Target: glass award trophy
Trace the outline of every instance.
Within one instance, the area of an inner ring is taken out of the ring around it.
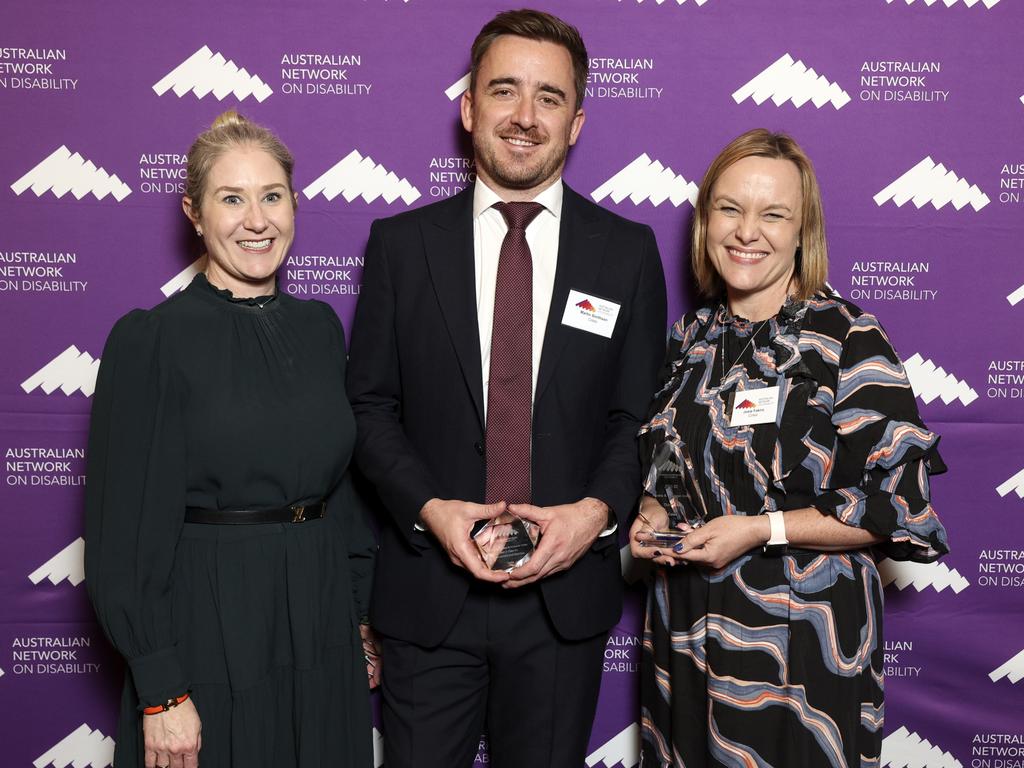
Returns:
[[[653,465],[655,473],[654,496],[668,514],[670,530],[651,530],[649,546],[675,546],[685,537],[685,532],[677,528],[683,522],[691,528],[697,528],[704,524],[707,517],[707,508],[698,484],[694,463],[686,445],[666,441],[661,443],[655,451]]]
[[[471,535],[485,564],[492,570],[502,570],[509,571],[526,563],[532,555],[540,536],[538,526],[509,512],[506,512],[496,518],[481,522]]]

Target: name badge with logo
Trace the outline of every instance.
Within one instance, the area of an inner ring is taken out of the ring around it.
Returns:
[[[735,391],[730,394],[731,404],[729,426],[735,427],[775,422],[777,416],[780,386],[774,386],[757,389]]]
[[[618,314],[620,310],[620,304],[575,290],[570,289],[562,320],[562,324],[567,326],[599,335],[609,339],[612,335]]]

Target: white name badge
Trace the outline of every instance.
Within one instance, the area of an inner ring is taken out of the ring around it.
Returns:
[[[611,338],[620,308],[620,304],[570,289],[561,324],[609,338]]]
[[[775,422],[778,408],[780,386],[776,386],[749,390],[739,390],[731,393],[732,404],[729,425],[733,427]]]

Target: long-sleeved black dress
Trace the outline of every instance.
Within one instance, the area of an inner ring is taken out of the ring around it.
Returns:
[[[189,691],[202,721],[202,767],[274,768],[372,765],[372,742],[366,674],[358,634],[358,619],[365,614],[375,545],[347,475],[356,426],[344,393],[345,343],[340,321],[327,305],[283,296],[241,300],[213,287],[200,274],[186,290],[149,311],[133,311],[116,323],[104,350],[94,401],[89,448],[86,536],[86,580],[101,626],[128,664],[115,757],[117,767],[142,766],[141,709]],[[186,506],[225,510],[275,508],[329,498],[326,517],[296,524],[212,525],[183,522]]]

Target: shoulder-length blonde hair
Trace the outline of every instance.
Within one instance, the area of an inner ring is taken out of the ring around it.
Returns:
[[[702,181],[696,205],[691,245],[691,266],[699,290],[707,297],[718,298],[724,293],[724,285],[707,252],[707,231],[714,185],[726,169],[740,160],[752,156],[788,160],[796,166],[800,174],[802,199],[800,244],[797,250],[794,299],[806,299],[823,289],[827,281],[828,261],[823,212],[820,191],[811,161],[793,138],[784,133],[774,133],[764,129],[754,129],[739,136],[728,144],[711,163]]]

